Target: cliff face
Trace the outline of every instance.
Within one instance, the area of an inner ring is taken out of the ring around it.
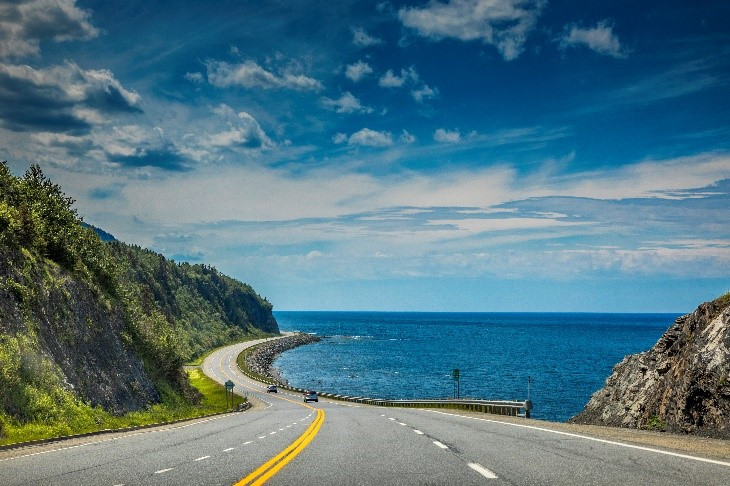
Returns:
[[[0,399],[0,409],[22,419],[33,419],[33,389],[61,387],[93,405],[99,405],[114,413],[122,413],[143,408],[159,401],[160,397],[153,382],[145,371],[144,363],[124,337],[126,326],[122,309],[117,305],[104,301],[84,282],[71,276],[56,264],[18,252],[0,248],[0,282],[5,284],[0,287],[0,340],[13,362],[0,379],[4,386]]]
[[[664,430],[730,438],[730,293],[712,302],[702,304],[693,313],[678,318],[651,350],[626,357],[616,366],[602,389],[594,393],[584,410],[570,421],[579,423]]]

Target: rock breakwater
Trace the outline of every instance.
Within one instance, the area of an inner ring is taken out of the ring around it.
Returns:
[[[716,300],[700,305],[694,312],[678,318],[650,351],[625,357],[613,370],[604,387],[593,394],[584,411],[569,421],[577,423],[661,430],[698,434],[730,439],[730,293]]]
[[[285,351],[304,345],[320,341],[320,337],[308,334],[296,334],[294,335],[274,340],[261,344],[245,357],[246,366],[253,372],[271,379],[277,382],[284,384],[278,370],[272,366],[276,357]]]

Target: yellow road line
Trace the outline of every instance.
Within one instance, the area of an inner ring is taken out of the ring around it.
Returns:
[[[308,404],[299,402],[282,397],[277,394],[276,398],[293,403],[303,407],[318,411],[314,420],[301,436],[281,452],[262,465],[250,474],[233,485],[236,486],[258,486],[263,484],[271,478],[300,453],[305,449],[318,433],[325,419],[325,412],[321,409],[316,409]],[[219,362],[219,368],[223,376],[230,379],[230,375],[222,367],[222,358]],[[258,392],[261,391],[244,384],[240,385]]]
[[[304,450],[317,434],[324,420],[325,414],[322,409],[317,409],[317,416],[314,421],[302,435],[284,450],[275,456],[244,478],[233,485],[236,486],[245,486],[249,485],[254,486],[262,485],[273,476],[295,457]]]

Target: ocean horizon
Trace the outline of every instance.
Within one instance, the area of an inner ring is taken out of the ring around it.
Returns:
[[[626,356],[650,349],[680,314],[674,313],[439,312],[328,311],[274,311],[281,331],[299,331],[323,336],[322,341],[285,352],[273,362],[284,379],[294,386],[350,395],[377,398],[452,398],[458,391],[451,374],[456,367],[460,370],[459,395],[464,398],[479,398],[499,400],[523,400],[529,397],[534,403],[533,418],[563,422],[581,411],[593,392],[602,387],[612,368]]]

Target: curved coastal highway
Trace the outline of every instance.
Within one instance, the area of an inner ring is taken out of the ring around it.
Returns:
[[[235,363],[238,352],[256,341],[218,350],[205,360],[204,372],[220,382],[232,379],[238,392],[245,392],[257,404],[254,409],[176,426],[58,444],[16,452],[14,457],[0,457],[0,485],[50,484],[95,484],[103,485],[160,484],[164,485],[237,484],[307,485],[312,484],[477,485],[518,484],[645,485],[730,484],[730,462],[623,444],[534,426],[535,421],[511,423],[484,415],[368,406],[327,400],[304,405],[301,396],[281,390],[278,394],[266,394],[264,385],[242,376]]]

